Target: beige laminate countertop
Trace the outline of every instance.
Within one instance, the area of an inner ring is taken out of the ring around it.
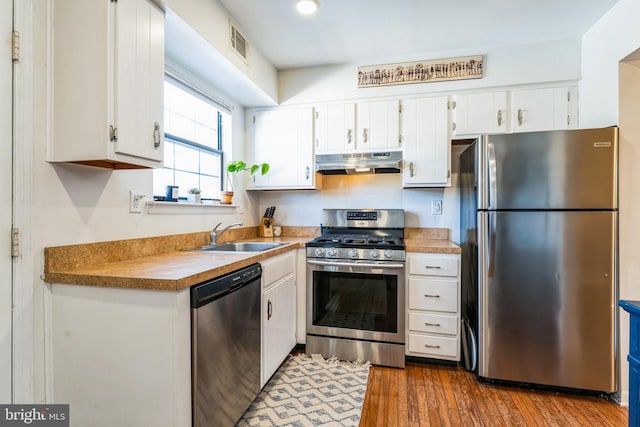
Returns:
[[[457,245],[449,240],[443,239],[429,239],[409,238],[405,238],[406,251],[409,252],[442,253],[449,254],[461,254],[461,248]]]
[[[265,239],[257,238],[250,241],[269,241],[284,242],[288,244],[276,248],[260,252],[216,252],[175,250],[157,254],[60,270],[44,272],[46,282],[121,288],[135,288],[173,291],[183,289],[237,270],[273,256],[303,247],[308,238],[273,238]]]
[[[288,244],[276,248],[260,252],[243,253],[223,252],[185,251],[180,248],[192,248],[208,243],[208,232],[181,235],[55,247],[45,249],[45,281],[51,283],[83,285],[119,288],[130,288],[175,291],[221,276],[273,256],[300,248],[319,234],[319,229],[310,227],[302,232],[275,238],[265,238],[255,237],[255,230],[245,229],[229,231],[229,240],[240,241],[254,241],[283,242]],[[423,233],[409,233],[406,240],[407,252],[450,253],[460,253],[460,247],[446,239]]]

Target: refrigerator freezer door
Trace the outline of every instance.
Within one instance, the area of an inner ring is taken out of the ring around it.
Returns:
[[[487,163],[478,172],[488,195],[485,203],[483,194],[479,192],[479,208],[492,210],[533,209],[617,209],[617,127],[610,128],[494,135],[481,139],[487,147],[479,151]]]
[[[528,211],[524,212],[479,212],[479,244],[484,255],[479,260],[479,377],[608,392],[616,391],[616,341],[617,313],[615,302],[617,297],[615,240],[617,224],[617,212],[596,211],[592,212]]]

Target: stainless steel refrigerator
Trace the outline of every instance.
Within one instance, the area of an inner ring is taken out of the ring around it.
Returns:
[[[617,164],[618,128],[607,128],[481,136],[462,153],[460,161],[463,340],[463,357],[466,366],[483,378],[597,391],[610,393],[617,391],[617,244],[618,222]]]

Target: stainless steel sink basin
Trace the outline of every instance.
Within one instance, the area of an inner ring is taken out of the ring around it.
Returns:
[[[226,243],[214,245],[206,245],[199,248],[191,249],[195,250],[217,252],[258,252],[267,250],[287,244],[283,242],[232,242],[230,243]]]

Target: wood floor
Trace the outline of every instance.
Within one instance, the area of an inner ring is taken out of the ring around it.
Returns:
[[[376,366],[371,367],[360,427],[379,426],[391,427],[396,426],[545,426],[627,426],[627,409],[603,398],[480,383],[474,375],[459,367],[417,363],[407,363],[405,370]]]

